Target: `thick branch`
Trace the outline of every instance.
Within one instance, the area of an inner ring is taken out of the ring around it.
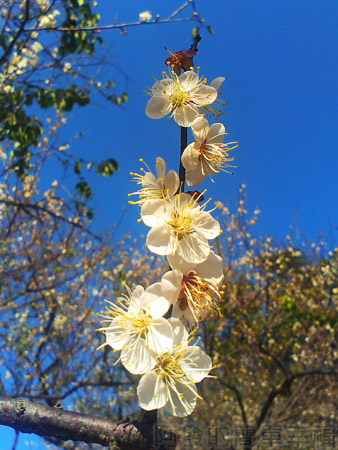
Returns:
[[[9,397],[0,396],[0,424],[7,426],[24,433],[34,433],[43,437],[53,437],[58,439],[67,440],[80,441],[88,443],[96,443],[114,449],[150,449],[154,444],[153,440],[158,434],[148,422],[144,421],[130,421],[128,418],[122,421],[115,421],[100,417],[81,414],[20,399],[13,399]],[[177,442],[176,437],[167,433],[166,440],[170,439],[171,442]]]

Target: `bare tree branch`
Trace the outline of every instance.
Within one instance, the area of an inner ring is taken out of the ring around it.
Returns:
[[[150,423],[145,420],[141,422],[136,420],[131,421],[127,418],[121,421],[115,421],[96,416],[81,414],[20,399],[13,399],[9,397],[0,396],[0,424],[7,426],[24,433],[34,433],[43,437],[53,437],[59,439],[66,440],[81,441],[87,443],[96,443],[107,447],[111,450],[116,449],[126,449],[130,450],[135,449],[149,449],[153,447],[157,429],[152,427]],[[177,437],[167,432],[166,439],[172,438],[171,442],[177,443]]]

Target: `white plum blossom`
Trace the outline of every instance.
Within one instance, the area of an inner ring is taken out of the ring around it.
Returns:
[[[222,86],[225,79],[224,77],[216,77],[210,84],[210,86],[214,87],[217,91],[217,98],[213,104],[203,106],[201,110],[202,113],[209,116],[214,116],[216,120],[223,114],[224,114],[224,107],[227,103],[227,102],[223,100],[218,96],[223,93],[220,90]]]
[[[106,343],[103,345],[109,345],[116,351],[121,350],[120,360],[126,369],[133,374],[141,374],[152,369],[156,362],[153,354],[165,351],[172,346],[173,338],[173,333],[171,325],[166,319],[162,317],[167,311],[170,305],[169,301],[161,296],[160,283],[156,283],[145,290],[142,286],[138,285],[132,293],[128,288],[128,295],[124,296],[119,305],[109,302],[110,308],[107,308],[105,317],[111,321],[108,326],[99,330],[104,331],[106,335]]]
[[[186,170],[186,181],[189,186],[195,186],[201,183],[208,174],[212,178],[213,175],[222,171],[232,173],[225,169],[230,166],[228,163],[235,158],[229,156],[227,152],[239,146],[237,142],[232,142],[224,143],[225,127],[222,123],[215,123],[210,126],[206,118],[200,116],[193,122],[192,127],[193,134],[196,140],[188,145],[185,149],[181,158],[182,164]]]
[[[151,89],[151,96],[146,108],[146,113],[150,118],[157,119],[162,118],[171,113],[175,120],[180,126],[189,127],[199,115],[199,108],[212,103],[217,99],[217,90],[213,87],[205,84],[206,80],[200,77],[196,72],[189,70],[178,76],[174,72],[170,72],[169,76],[165,71],[165,78],[155,83]]]
[[[197,346],[189,346],[188,334],[185,328],[179,319],[172,318],[168,320],[172,323],[174,334],[173,346],[167,351],[159,353],[156,357],[156,364],[151,371],[142,376],[138,386],[137,391],[140,406],[146,410],[150,410],[163,408],[171,414],[178,417],[183,417],[191,414],[195,407],[197,398],[202,398],[198,395],[195,383],[202,381],[209,373],[212,368],[211,358]]]
[[[150,11],[144,11],[140,13],[139,14],[139,20],[142,22],[150,22],[152,18],[152,15]]]
[[[140,170],[144,172],[144,174],[130,173],[134,176],[133,181],[142,185],[142,188],[136,192],[128,194],[130,196],[136,194],[140,196],[138,201],[129,201],[134,204],[138,203],[142,204],[149,200],[158,199],[163,199],[168,200],[177,193],[180,183],[178,173],[174,170],[169,170],[166,174],[166,163],[164,159],[160,157],[156,157],[156,166],[157,178],[147,165],[148,171],[143,168]],[[144,163],[143,159],[140,160]]]
[[[198,322],[206,318],[209,314],[213,314],[218,311],[218,303],[221,297],[219,289],[223,280],[223,263],[222,258],[218,256],[211,250],[208,258],[203,262],[199,264],[188,263],[184,261],[176,255],[172,256],[168,256],[168,260],[173,270],[169,271],[163,275],[161,282],[161,293],[174,305],[172,315],[178,318],[185,318],[190,324]]]
[[[141,210],[141,216],[144,223],[151,228],[147,236],[147,245],[150,251],[160,255],[178,255],[185,261],[195,263],[199,263],[205,261],[208,257],[210,252],[210,248],[208,240],[216,238],[221,232],[219,222],[213,218],[209,212],[205,210],[207,202],[201,206],[197,202],[193,197],[186,193],[179,193],[169,201],[155,200],[143,204]]]

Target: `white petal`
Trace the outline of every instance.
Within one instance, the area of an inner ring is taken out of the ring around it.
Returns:
[[[180,308],[178,303],[177,303],[173,306],[172,313],[172,318],[176,318],[181,319],[185,311],[184,311]]]
[[[156,160],[156,164],[157,178],[163,181],[166,173],[166,162],[163,158],[159,157],[157,157]]]
[[[150,372],[150,373],[143,375],[139,383],[137,390],[137,395],[138,393],[140,407],[147,411],[161,408],[165,405],[168,400],[167,388],[161,377],[157,375],[154,371]]]
[[[171,270],[164,274],[161,280],[161,291],[163,296],[165,296],[173,305],[177,300],[178,296],[182,288],[182,283],[183,275],[180,270]]]
[[[178,107],[174,110],[173,115],[175,120],[180,126],[185,127],[190,127],[193,122],[199,114],[198,107],[189,103],[188,104],[181,106]]]
[[[145,187],[150,186],[148,185],[154,186],[158,186],[158,182],[155,176],[152,172],[146,172],[143,177],[142,180],[142,186]]]
[[[195,138],[199,143],[203,143],[206,139],[209,131],[209,123],[208,121],[205,117],[199,116],[193,123],[191,127]]]
[[[106,336],[106,340],[107,344],[113,348],[115,350],[121,350],[121,349],[125,344],[126,340],[128,340],[129,336],[124,327],[121,326],[120,321],[117,317],[110,323],[109,328],[110,329],[105,332]]]
[[[204,105],[213,103],[217,98],[217,90],[214,88],[210,86],[206,85],[199,85],[191,94],[193,98],[196,105],[199,106],[204,106]]]
[[[210,84],[210,86],[214,87],[217,91],[220,88],[225,80],[225,77],[217,77],[217,78],[213,80]]]
[[[173,330],[174,335],[173,346],[176,345],[181,345],[184,347],[188,345],[188,340],[189,334],[186,328],[183,324],[178,318],[172,317],[171,318],[167,320],[171,323]]]
[[[164,223],[164,219],[163,214],[165,200],[161,199],[154,199],[147,201],[142,205],[141,210],[141,216],[144,223],[148,226],[152,227],[160,225]]]
[[[181,157],[182,164],[186,170],[193,170],[199,167],[200,167],[199,157],[201,156],[200,145],[198,142],[191,142],[185,149]]]
[[[199,81],[199,77],[197,73],[193,71],[187,71],[183,73],[182,73],[178,78],[179,83],[188,91],[192,90],[193,89],[197,86]]]
[[[225,131],[225,126],[221,123],[215,123],[213,124],[212,124],[209,130],[207,138],[209,143],[219,144],[223,143],[224,139]]]
[[[158,282],[151,285],[145,290],[143,295],[141,299],[141,305],[144,310],[150,315],[155,318],[162,317],[168,310],[171,304],[168,299],[163,296],[161,292],[161,284],[162,283]]]
[[[124,366],[127,370],[133,374],[143,374],[146,372],[151,370],[155,365],[156,361],[149,348],[146,344],[146,342],[144,338],[137,337],[124,345],[121,351],[121,361]]]
[[[187,386],[179,382],[177,382],[175,386],[180,395],[180,398],[174,391],[170,386],[168,394],[171,396],[172,402],[168,401],[163,409],[167,410],[171,414],[178,417],[184,417],[192,413],[195,407],[197,399],[197,395],[190,390]],[[196,388],[194,384],[192,384],[192,389],[195,390]]]
[[[176,255],[168,255],[167,258],[170,265],[173,269],[178,269],[184,274],[185,274],[189,271],[194,269],[196,265],[196,263],[194,263],[188,262],[182,259],[179,255],[175,254]]]
[[[164,95],[156,95],[151,98],[150,99],[147,104],[146,111],[145,111],[148,117],[155,119],[159,119],[165,116],[170,113],[171,109],[171,104],[168,97]]]
[[[210,252],[210,247],[207,240],[204,235],[196,233],[192,234],[194,235],[189,235],[180,240],[177,250],[178,255],[187,262],[198,263],[202,262],[207,259]]]
[[[183,311],[183,315],[184,319],[188,321],[190,325],[191,324],[195,324],[198,323],[199,320],[197,319],[196,321],[196,314],[194,315],[189,305],[188,305],[186,309]],[[203,320],[204,317],[203,316],[201,320]],[[207,313],[206,311],[205,316]]]
[[[212,363],[211,359],[200,347],[196,346],[189,346],[184,354],[180,360],[181,367],[185,371],[187,375],[192,381],[196,383],[202,381],[209,373],[212,368]]]
[[[137,285],[134,290],[133,289],[132,295],[135,300],[138,299],[138,300],[140,299],[142,294],[144,291],[144,289],[142,285]]]
[[[211,250],[210,253],[206,261],[202,262],[202,263],[195,266],[195,270],[198,276],[202,278],[209,279],[213,281],[218,285],[221,283],[224,277],[223,270],[223,261],[221,257],[217,255]]]
[[[202,234],[208,239],[213,239],[217,237],[220,233],[220,225],[218,221],[212,217],[210,213],[205,212],[202,217],[200,221],[196,221],[196,227],[197,233],[199,236]]]
[[[166,95],[170,95],[173,85],[174,87],[174,82],[170,79],[168,78],[166,78],[156,82],[152,87],[152,90],[153,94],[157,95],[161,94]]]
[[[130,303],[128,308],[128,312],[131,313],[136,314],[141,312],[140,299],[142,294],[144,290],[143,286],[139,285],[137,285],[134,290],[133,289],[131,300],[130,298]]]
[[[174,170],[169,170],[164,179],[164,184],[165,188],[169,190],[169,195],[171,196],[175,194],[178,190],[180,183],[179,177],[176,171]]]
[[[172,347],[173,341],[173,330],[171,325],[169,321],[161,317],[153,320],[148,332],[147,337],[147,347],[156,354],[168,351]]]
[[[161,225],[151,229],[148,234],[146,244],[150,251],[156,254],[165,255],[174,254],[176,250],[177,246],[177,241],[175,237],[171,232],[167,225]]]
[[[186,181],[188,186],[196,186],[203,182],[206,177],[206,174],[203,174],[202,171],[201,165],[198,166],[198,167],[192,170],[186,170]]]

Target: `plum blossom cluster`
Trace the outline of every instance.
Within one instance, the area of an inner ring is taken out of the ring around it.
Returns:
[[[146,410],[163,409],[179,418],[191,414],[199,397],[195,384],[208,377],[212,367],[211,358],[197,345],[192,343],[193,327],[218,311],[223,277],[223,261],[212,249],[212,241],[222,233],[219,222],[212,216],[213,208],[208,208],[211,199],[203,201],[205,191],[184,192],[184,182],[175,170],[168,170],[164,158],[157,157],[155,174],[146,164],[139,173],[132,173],[133,179],[141,188],[129,195],[138,197],[130,202],[141,206],[141,219],[150,229],[145,243],[151,252],[166,257],[171,269],[162,276],[161,280],[145,288],[139,285],[133,290],[127,289],[127,294],[122,296],[117,303],[108,303],[105,316],[108,323],[102,330],[107,338],[105,344],[120,352],[119,360],[130,373],[142,376],[137,389],[140,406]],[[227,152],[237,146],[237,142],[224,143],[225,127],[222,123],[209,124],[205,116],[206,111],[219,116],[213,106],[217,100],[224,78],[218,78],[208,85],[206,79],[190,69],[179,76],[172,68],[150,90],[146,113],[150,117],[156,119],[169,115],[182,127],[191,127],[194,139],[182,153],[181,162],[186,172],[186,181],[189,186],[197,186],[208,176],[213,177],[221,171],[226,171],[232,158]]]

